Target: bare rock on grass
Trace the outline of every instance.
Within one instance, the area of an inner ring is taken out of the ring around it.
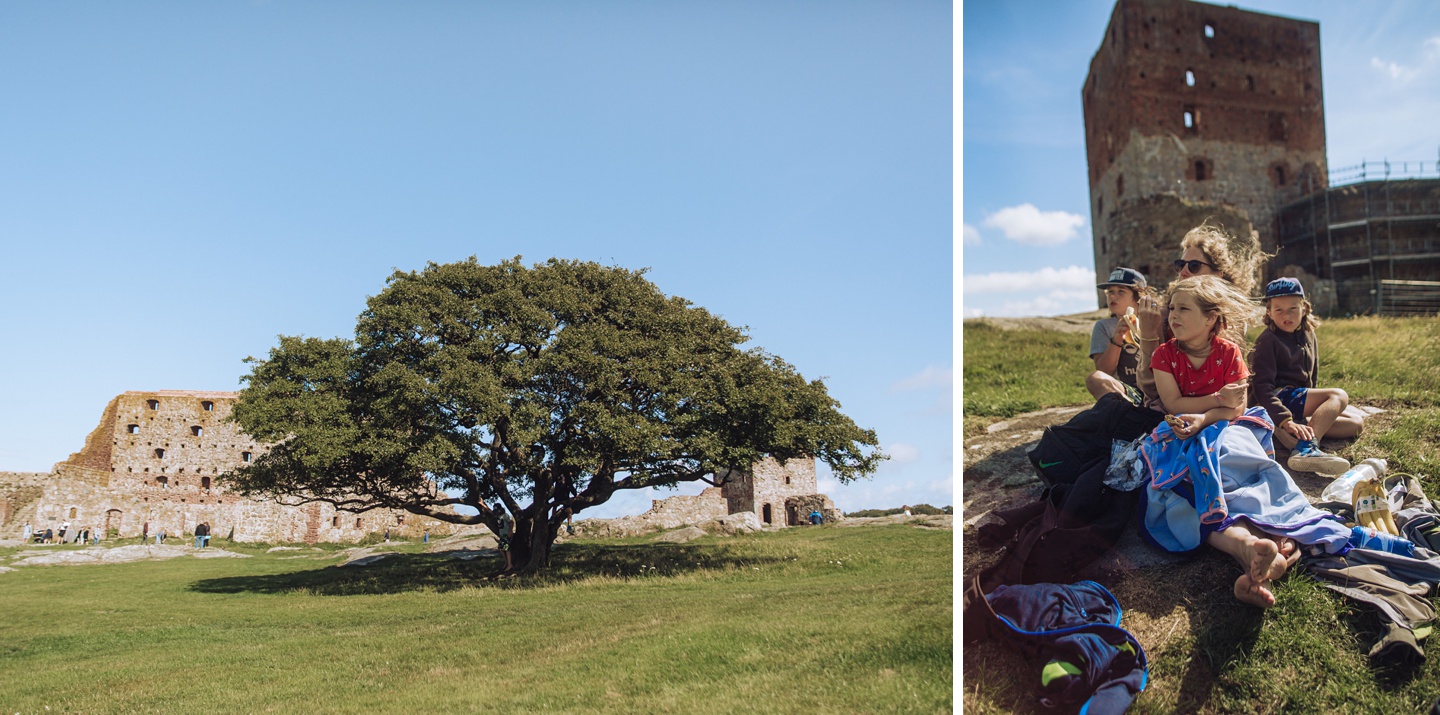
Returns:
[[[745,511],[730,514],[726,516],[706,521],[696,525],[707,533],[723,535],[734,535],[759,531],[763,528],[755,512]]]
[[[708,535],[706,531],[693,525],[666,532],[656,537],[655,541],[659,542],[682,543],[690,541]]]
[[[850,527],[883,524],[909,524],[917,527],[947,530],[953,530],[953,516],[948,514],[934,515],[915,515],[907,516],[903,514],[875,517],[848,517],[845,521],[834,524],[840,527]]]
[[[395,554],[397,552],[382,552],[358,556],[354,556],[345,562],[338,565],[339,567],[364,566],[372,565]]]
[[[16,570],[13,568],[0,566],[0,573],[10,572]]]
[[[498,547],[498,543],[494,535],[472,535],[461,538],[453,538],[431,543],[427,546],[426,551],[430,553],[494,549]]]
[[[163,560],[186,556],[205,558],[249,558],[249,555],[231,552],[216,548],[208,549],[195,549],[189,546],[149,545],[131,545],[113,548],[94,547],[78,550],[44,552],[16,561],[14,565],[73,565],[123,563],[150,560]]]
[[[267,549],[266,553],[270,553],[290,551],[297,551],[304,550],[304,547],[290,546],[278,546]]]

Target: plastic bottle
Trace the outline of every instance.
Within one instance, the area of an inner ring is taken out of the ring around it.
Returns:
[[[1367,527],[1356,526],[1352,528],[1352,533],[1348,541],[1349,545],[1353,547],[1382,551],[1409,557],[1415,557],[1415,545],[1404,537],[1382,533]]]
[[[1350,503],[1355,484],[1368,479],[1382,477],[1388,468],[1388,462],[1382,458],[1369,458],[1354,466],[1331,482],[1322,492],[1320,501]]]

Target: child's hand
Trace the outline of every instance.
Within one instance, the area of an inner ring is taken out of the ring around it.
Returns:
[[[1247,402],[1247,397],[1248,381],[1241,381],[1227,384],[1219,390],[1220,401],[1222,406],[1229,408],[1244,407]]]
[[[1315,436],[1313,429],[1306,425],[1299,424],[1292,419],[1283,425],[1284,429],[1299,440],[1306,441],[1313,441]]]
[[[1187,439],[1199,433],[1205,426],[1205,416],[1197,414],[1187,414],[1185,415],[1176,415],[1176,420],[1182,424],[1177,425],[1173,422],[1171,422],[1172,429],[1177,436],[1182,439]]]

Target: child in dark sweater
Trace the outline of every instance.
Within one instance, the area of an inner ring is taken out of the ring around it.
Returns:
[[[1329,475],[1342,473],[1351,467],[1346,459],[1320,451],[1319,442],[1325,436],[1345,438],[1357,436],[1363,426],[1364,414],[1348,406],[1348,394],[1342,389],[1317,389],[1318,351],[1314,328],[1319,324],[1299,282],[1293,278],[1279,278],[1267,284],[1264,301],[1266,309],[1264,320],[1267,328],[1259,337],[1251,354],[1252,366],[1251,403],[1265,408],[1275,425],[1275,438],[1293,451],[1286,464],[1293,471],[1303,471]]]

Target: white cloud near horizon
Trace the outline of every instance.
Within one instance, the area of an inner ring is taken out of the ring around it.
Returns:
[[[1096,290],[1096,274],[1092,268],[1072,265],[1063,268],[1045,267],[1031,271],[1001,272],[968,275],[962,276],[962,295],[974,295],[1034,292],[1039,285],[1054,290],[1086,290],[1088,295]]]
[[[1064,211],[1040,211],[1034,204],[1025,203],[1017,206],[1006,207],[990,215],[983,221],[983,225],[1000,229],[1007,239],[1026,245],[1037,246],[1052,246],[1061,244],[1077,236],[1079,228],[1085,224],[1084,217]]]
[[[920,451],[916,446],[905,443],[894,443],[885,446],[884,451],[890,456],[891,460],[897,463],[909,463],[917,461],[920,456]]]
[[[891,392],[918,390],[930,388],[941,388],[948,389],[953,386],[953,368],[944,366],[936,366],[930,365],[919,372],[905,377],[893,383],[890,387]]]
[[[1097,309],[1096,276],[1092,269],[1079,266],[1069,266],[1062,268],[1047,267],[1032,271],[1002,272],[962,276],[962,294],[966,297],[962,312],[964,318],[987,317],[1014,317],[1067,315],[1086,312]]]
[[[962,246],[977,246],[981,244],[982,238],[978,230],[973,226],[965,222],[962,226]]]

